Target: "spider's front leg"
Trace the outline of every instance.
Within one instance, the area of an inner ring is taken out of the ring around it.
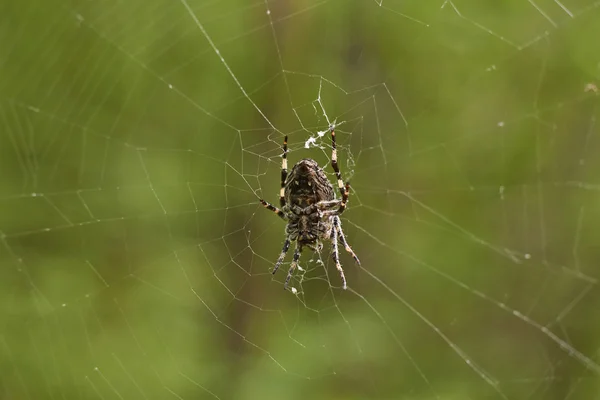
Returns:
[[[315,244],[307,244],[306,246],[316,253],[320,253],[321,252],[323,247],[323,243],[320,241],[319,241]]]
[[[332,257],[335,263],[336,268],[340,275],[342,282],[342,287],[345,291],[347,288],[347,284],[345,276],[343,269],[339,260],[338,241],[338,236],[339,232],[335,224],[334,225],[332,231],[331,237],[333,248],[333,252]]]
[[[291,241],[289,236],[287,236],[284,243],[282,250],[279,256],[274,268],[272,272],[273,276],[276,273],[283,261],[289,249]]]
[[[336,228],[338,235],[339,238],[346,251],[352,256],[357,265],[361,265],[360,261],[352,249],[348,244],[346,240],[345,236],[341,227],[341,221],[339,217],[340,216],[335,216],[334,219],[334,227]]]
[[[293,272],[296,268],[302,251],[302,246],[301,244],[297,244],[293,257],[285,282],[284,287],[284,289],[287,289],[290,280]]]

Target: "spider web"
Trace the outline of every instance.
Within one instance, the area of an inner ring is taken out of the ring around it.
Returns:
[[[600,392],[600,290],[598,283],[598,100],[600,3],[589,0],[440,1],[240,1],[123,1],[3,3],[0,56],[0,260],[1,264],[0,397],[10,399],[387,398],[434,399],[591,399]],[[289,163],[311,156],[324,167],[333,183],[328,125],[335,124],[341,173],[352,182],[349,207],[342,219],[345,235],[363,264],[357,267],[342,248],[339,255],[350,287],[344,292],[327,243],[320,255],[305,251],[287,292],[282,289],[291,254],[275,277],[271,273],[284,239],[284,223],[257,203],[260,197],[277,204],[282,136],[289,135]]]

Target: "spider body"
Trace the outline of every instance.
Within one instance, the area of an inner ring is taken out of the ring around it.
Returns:
[[[323,218],[319,212],[317,204],[323,201],[329,201],[335,198],[334,191],[323,170],[318,166],[317,162],[311,159],[304,159],[295,164],[285,182],[284,193],[286,204],[282,209],[288,219],[288,223],[286,227],[286,233],[292,241],[296,241],[300,244],[315,247],[317,241],[329,239],[333,225],[333,217]]]
[[[342,280],[343,289],[347,288],[346,279],[339,260],[338,247],[338,240],[342,244],[347,252],[351,254],[356,263],[360,265],[360,261],[347,243],[341,225],[341,221],[339,217],[345,210],[348,199],[350,186],[348,182],[344,185],[337,163],[337,157],[335,133],[332,125],[330,129],[332,141],[332,150],[331,165],[336,175],[339,190],[341,195],[341,199],[336,199],[334,188],[329,181],[325,173],[314,160],[306,158],[301,160],[294,165],[288,176],[287,167],[287,135],[283,144],[280,197],[280,209],[260,198],[262,206],[272,211],[287,222],[286,229],[286,238],[282,250],[273,270],[274,275],[282,263],[292,241],[297,243],[290,268],[283,288],[287,288],[291,276],[298,263],[303,247],[307,247],[315,251],[321,251],[324,241],[331,240],[333,249],[332,256]]]
[[[284,191],[284,197],[287,205],[297,205],[301,207],[305,207],[323,200],[333,200],[335,196],[333,187],[327,178],[324,171],[318,166],[317,162],[309,158],[306,158],[299,161],[295,164],[285,182]]]

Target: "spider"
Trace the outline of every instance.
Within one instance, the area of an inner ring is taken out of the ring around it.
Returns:
[[[333,124],[329,129],[331,134],[332,146],[331,164],[336,176],[341,199],[336,199],[334,188],[327,178],[324,171],[314,160],[307,158],[298,161],[293,167],[289,175],[287,169],[287,136],[284,137],[282,160],[280,197],[279,195],[280,208],[276,207],[264,200],[260,199],[261,204],[287,222],[285,242],[272,272],[274,275],[283,262],[292,241],[296,242],[294,254],[284,285],[286,289],[300,257],[302,251],[305,246],[314,251],[321,251],[324,240],[331,240],[333,250],[332,257],[341,277],[343,290],[347,288],[346,278],[339,260],[338,245],[338,239],[359,266],[360,261],[348,244],[342,230],[340,216],[345,211],[348,200],[350,188],[349,181],[344,185],[337,163],[337,156],[335,132]]]

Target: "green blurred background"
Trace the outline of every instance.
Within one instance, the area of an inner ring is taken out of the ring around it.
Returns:
[[[600,249],[598,89],[600,70],[600,3],[589,0],[431,1],[297,0],[0,1],[0,399],[362,399],[600,399]],[[308,156],[326,166],[331,150],[327,136],[316,135],[337,120],[342,173],[353,185],[349,207],[343,219],[346,236],[363,263],[359,268],[341,251],[350,290],[343,291],[327,245],[321,256],[306,252],[292,283],[298,295],[281,289],[289,263],[274,278],[270,273],[284,240],[284,223],[259,205],[258,197],[277,202],[282,137],[289,134],[291,163]],[[316,146],[303,147],[309,137],[317,137]]]

